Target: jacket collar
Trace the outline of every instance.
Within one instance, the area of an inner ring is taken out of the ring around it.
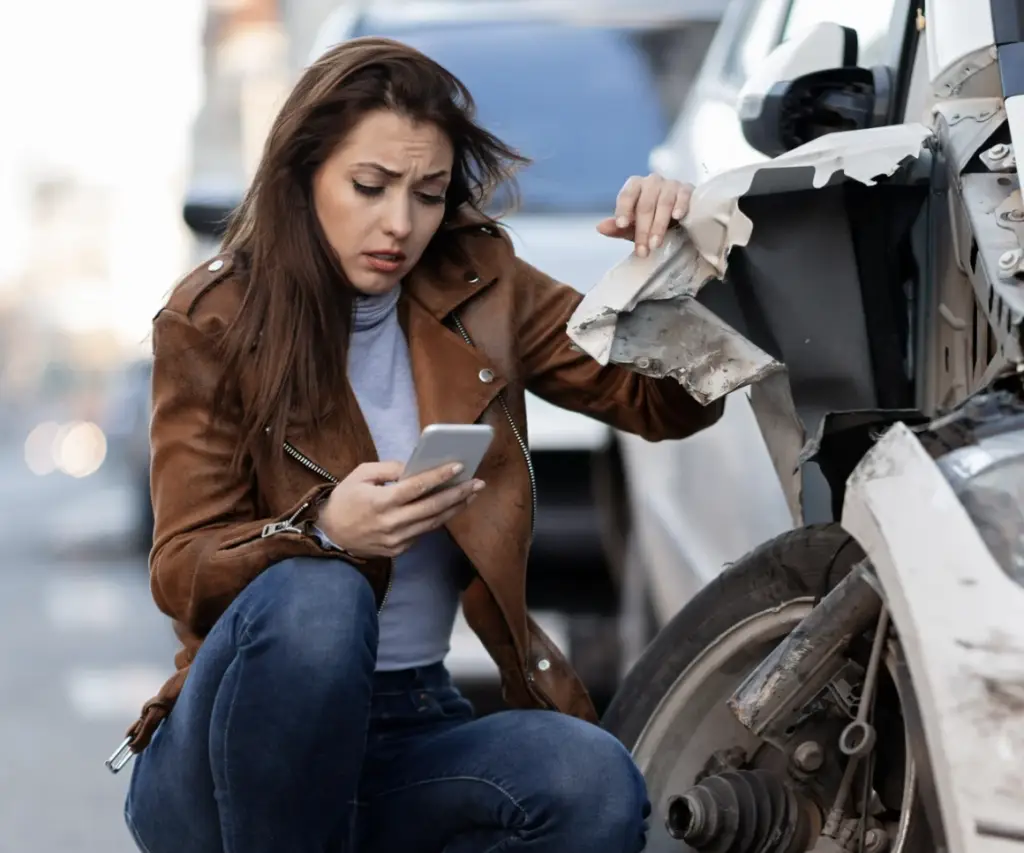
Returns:
[[[510,255],[507,238],[488,220],[471,211],[460,215],[456,221],[444,228],[455,236],[461,250],[462,260],[441,259],[421,262],[405,279],[404,290],[413,299],[420,303],[435,319],[443,320],[478,293],[494,284],[507,270],[507,262]]]
[[[508,384],[499,367],[476,342],[469,343],[445,320],[472,297],[485,291],[506,274],[501,259],[504,252],[508,257],[507,241],[499,234],[479,232],[479,227],[467,233],[464,241],[467,264],[448,262],[434,266],[424,265],[406,277],[398,306],[399,318],[405,333],[418,406],[420,427],[435,423],[475,423]],[[354,421],[346,426],[346,441],[338,441],[336,436],[295,433],[295,443],[309,456],[340,480],[359,464],[377,458],[368,427],[354,405]]]

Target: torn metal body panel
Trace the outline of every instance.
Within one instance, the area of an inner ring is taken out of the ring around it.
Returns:
[[[931,127],[916,123],[830,134],[765,163],[750,164],[719,175],[696,187],[685,225],[647,258],[629,257],[613,268],[582,302],[567,329],[575,344],[603,363],[614,362],[650,375],[674,377],[704,404],[745,387],[795,526],[804,522],[803,477],[809,473],[827,482],[817,509],[841,506],[842,483],[801,465],[819,456],[802,452],[806,432],[814,433],[828,413],[869,409],[935,412],[991,381],[1008,364],[1020,359],[1019,327],[1024,314],[1024,207],[1017,181],[1007,108],[1002,98],[978,96],[935,101]],[[889,240],[908,235],[927,197],[931,245],[919,249],[917,264],[928,265],[906,310],[918,313],[913,328],[879,330],[877,307],[885,292],[868,293],[872,281],[861,272],[874,249],[856,245],[866,223],[865,210],[885,211]],[[900,336],[915,349],[912,365],[897,364],[898,352],[879,353],[879,341]],[[940,81],[968,61],[961,56],[934,79]],[[821,282],[806,273],[815,268],[829,271]]]
[[[729,254],[734,247],[749,245],[755,223],[741,210],[740,201],[747,196],[772,195],[833,186],[840,180],[853,180],[872,187],[880,176],[891,177],[910,159],[918,158],[932,131],[922,125],[907,124],[856,132],[831,134],[763,164],[753,164],[723,173],[696,187],[682,230],[672,232],[661,246],[644,259],[632,254],[614,268],[589,292],[569,322],[568,332],[574,343],[601,363],[609,363],[614,337],[621,336],[618,352],[627,359],[648,341],[616,330],[620,315],[627,314],[643,301],[693,300],[709,281],[726,276]],[[707,384],[685,380],[707,403],[763,377],[765,364],[763,354],[749,364],[728,366],[723,375],[710,376],[710,370],[703,370]],[[633,367],[635,359],[623,362]]]
[[[946,476],[911,429],[899,424],[885,433],[850,480],[842,524],[864,545],[881,582],[913,679],[949,850],[978,851],[997,840],[1024,839],[1021,792],[1024,788],[1024,647],[1021,635],[1022,590],[1002,571]],[[927,506],[928,512],[906,512],[908,506]]]
[[[893,189],[909,212],[899,227],[906,231],[924,194],[911,188],[920,175],[906,167],[925,153],[931,130],[911,124],[829,136],[763,164],[750,165],[718,176],[695,189],[684,230],[673,231],[662,246],[644,259],[631,255],[612,269],[584,299],[567,327],[575,344],[601,362],[623,364],[648,375],[676,377],[697,400],[705,404],[745,387],[794,526],[804,519],[803,478],[799,462],[807,428],[813,430],[827,411],[877,406],[878,399],[855,241],[849,222],[849,207],[865,205],[843,188],[850,182],[874,188],[879,179],[904,174]],[[829,271],[827,280],[792,273],[814,265]],[[730,259],[742,249],[740,271],[730,271]]]
[[[629,364],[636,372],[651,376],[676,378],[697,400],[706,405],[738,388],[760,381],[783,367],[779,362],[735,330],[694,298],[672,298],[642,303],[617,321],[608,359],[616,364]]]

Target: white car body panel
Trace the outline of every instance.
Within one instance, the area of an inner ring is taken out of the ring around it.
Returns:
[[[841,523],[862,544],[878,574],[913,677],[949,850],[974,852],[1019,849],[1010,839],[1019,839],[1024,829],[1021,813],[1024,758],[1024,716],[1018,710],[1024,691],[1024,658],[1019,643],[1024,592],[999,566],[953,489],[909,427],[897,423],[878,442],[850,477]],[[981,830],[985,825],[1001,828],[999,838]],[[927,505],[927,512],[905,512],[905,507]]]
[[[631,435],[620,436],[624,464],[628,472],[629,498],[640,565],[657,570],[649,571],[650,597],[659,624],[667,622],[695,593],[740,556],[793,526],[782,489],[766,450],[745,392],[730,396],[722,419],[713,427],[683,441],[652,443]]]
[[[928,16],[928,25],[925,30],[930,80],[939,96],[948,96],[963,83],[967,75],[995,61],[995,53],[992,14],[988,2],[969,2],[965,0],[954,0],[942,4],[941,12]]]

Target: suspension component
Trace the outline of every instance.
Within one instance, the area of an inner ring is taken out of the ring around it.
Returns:
[[[820,693],[844,666],[846,649],[853,638],[863,633],[878,621],[882,601],[872,582],[868,562],[863,560],[836,586],[750,674],[726,703],[739,721],[760,738],[786,751],[792,728],[807,703]]]
[[[814,806],[785,785],[780,779],[763,770],[734,770],[706,778],[684,794],[669,800],[666,827],[672,837],[703,853],[801,853],[807,849],[814,829],[812,823],[820,822],[820,815]]]

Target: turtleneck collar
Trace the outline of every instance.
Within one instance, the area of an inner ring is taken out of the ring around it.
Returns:
[[[395,311],[401,292],[401,286],[397,285],[386,293],[370,295],[358,294],[354,302],[353,319],[353,331],[358,332],[370,329],[378,325]]]

